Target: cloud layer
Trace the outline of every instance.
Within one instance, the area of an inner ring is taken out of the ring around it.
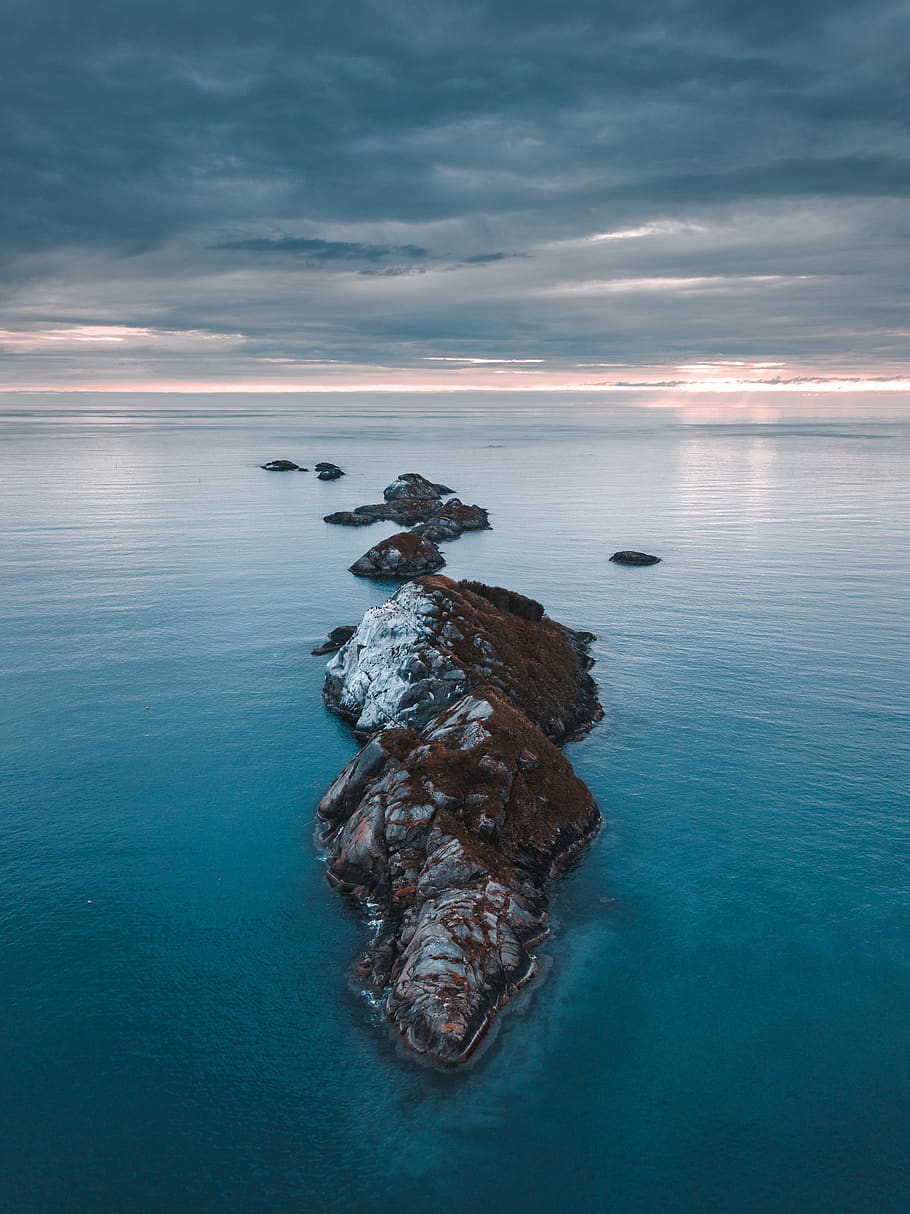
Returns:
[[[748,7],[725,0],[659,0],[654,4],[527,0],[240,4],[233,0],[125,5],[108,0],[10,0],[3,39],[0,223],[0,364],[5,385],[312,380],[312,367],[390,368],[444,378],[500,360],[515,375],[584,375],[578,364],[618,362],[657,369],[662,382],[675,381],[680,364],[783,361],[797,375],[901,379],[906,358],[910,153],[905,108],[910,11],[904,3],[784,2]]]

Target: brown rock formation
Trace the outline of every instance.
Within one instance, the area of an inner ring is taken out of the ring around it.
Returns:
[[[442,1062],[459,1063],[471,1054],[500,1006],[535,973],[536,963],[529,949],[547,933],[546,882],[596,833],[602,818],[588,789],[574,774],[564,755],[496,690],[486,688],[464,696],[434,719],[420,735],[409,729],[389,728],[375,736],[345,768],[320,803],[321,841],[328,850],[331,882],[379,912],[379,928],[360,970],[378,992],[387,991],[386,1012],[409,1046]]]

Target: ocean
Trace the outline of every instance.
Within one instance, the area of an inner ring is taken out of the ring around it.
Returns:
[[[608,1210],[612,1214],[899,1214],[910,1209],[910,425],[871,406],[828,415],[824,398],[791,409],[664,408],[531,394],[527,397],[17,397],[0,406],[0,673],[0,1209],[6,1214],[358,1211],[404,1214]],[[541,975],[500,1018],[497,1032],[470,1067],[443,1073],[406,1057],[347,975],[366,933],[355,909],[327,886],[313,836],[315,803],[357,746],[319,699],[325,661],[308,652],[334,625],[355,623],[392,588],[351,577],[346,566],[394,526],[327,527],[323,514],[381,499],[382,487],[403,471],[419,471],[490,509],[493,528],[444,547],[448,574],[501,584],[540,599],[554,619],[598,634],[593,656],[606,719],[566,752],[601,804],[607,826],[578,864],[551,888],[553,935],[540,947]],[[259,470],[271,458],[337,461],[349,474],[338,482]],[[617,568],[607,558],[622,547],[661,555],[653,568]]]

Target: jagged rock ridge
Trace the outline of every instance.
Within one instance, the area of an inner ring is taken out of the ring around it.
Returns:
[[[385,1011],[410,1047],[443,1063],[459,1063],[470,1055],[500,1006],[536,972],[532,948],[547,932],[546,881],[596,833],[602,818],[592,796],[553,741],[578,735],[602,715],[586,654],[592,634],[575,632],[549,619],[540,603],[505,589],[433,576],[406,584],[388,603],[367,612],[356,632],[328,664],[324,692],[326,703],[370,739],[333,784],[319,806],[320,841],[328,852],[330,881],[368,906],[378,928],[359,971],[385,999]]]
[[[323,694],[328,707],[351,722],[362,736],[391,724],[419,728],[460,696],[480,686],[491,685],[505,695],[548,736],[559,742],[583,732],[602,715],[586,649],[593,636],[566,628],[547,617],[541,604],[513,592],[468,581],[456,582],[444,576],[423,577],[402,587],[388,602],[367,612],[353,637],[328,664]]]
[[[488,688],[462,697],[419,734],[394,727],[379,733],[342,772],[320,804],[321,841],[329,851],[329,877],[337,887],[372,905],[379,927],[359,972],[379,992],[387,990],[386,1012],[411,1048],[447,1063],[463,1061],[477,1044],[498,1008],[535,973],[536,963],[530,950],[547,932],[545,884],[596,832],[602,819],[590,791],[574,774],[565,756],[499,694]]]

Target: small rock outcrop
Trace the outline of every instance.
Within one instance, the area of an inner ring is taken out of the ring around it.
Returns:
[[[408,579],[434,572],[445,565],[445,561],[435,544],[429,540],[409,532],[402,532],[387,538],[376,544],[349,568],[356,576],[383,579]]]
[[[307,469],[298,465],[292,461],[283,459],[279,459],[270,461],[260,466],[264,470],[281,472],[286,471],[307,471]]]
[[[453,493],[452,489],[442,484],[433,483],[419,473],[406,473],[401,475],[384,490],[384,497],[388,502],[403,499],[428,500],[435,500]]]
[[[625,565],[636,566],[646,566],[653,565],[660,562],[661,558],[640,552],[631,550],[623,550],[615,553],[609,558],[612,562]]]
[[[330,524],[346,526],[367,526],[379,521],[377,517],[367,513],[360,513],[356,511],[337,511],[325,516],[323,521]]]
[[[339,467],[332,463],[323,461],[314,465],[319,480],[324,481],[330,481],[335,480],[345,475],[344,471]]]
[[[603,715],[589,671],[592,662],[587,652],[592,634],[576,632],[546,617],[542,604],[508,590],[436,575],[406,584],[386,604],[368,610],[352,639],[328,662],[323,693],[327,706],[350,722],[362,737],[390,725],[421,729],[436,715],[468,692],[489,685],[507,698],[547,736],[559,742],[581,734]]]
[[[537,965],[530,950],[547,932],[546,882],[597,832],[602,818],[591,794],[561,752],[498,692],[488,688],[464,695],[418,733],[406,728],[387,728],[366,745],[337,778],[319,806],[322,845],[328,849],[328,874],[333,884],[369,906],[378,928],[358,972],[385,998],[385,1011],[410,1048],[446,1064],[464,1061],[480,1041],[499,1007],[533,976]]]
[[[414,533],[422,536],[436,543],[451,541],[460,537],[463,532],[469,530],[481,530],[490,528],[488,511],[476,505],[465,505],[457,498],[452,498],[425,522],[416,525],[413,529]]]
[[[336,652],[351,638],[356,631],[356,626],[340,626],[331,630],[326,641],[315,648],[311,651],[312,655],[319,656]]]
[[[392,521],[405,526],[411,526],[430,518],[442,509],[442,503],[437,499],[404,499],[356,507],[353,511],[340,511],[324,516],[324,521],[334,525],[357,526],[368,525],[378,521]]]

